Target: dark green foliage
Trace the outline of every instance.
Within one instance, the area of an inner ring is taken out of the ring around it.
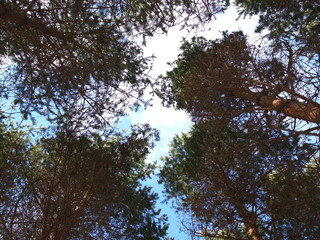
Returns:
[[[152,172],[153,166],[144,164],[145,156],[149,153],[153,139],[157,134],[147,126],[141,127],[134,127],[131,134],[127,136],[116,135],[106,140],[98,136],[76,136],[67,130],[58,132],[53,136],[46,136],[33,145],[21,132],[9,128],[2,124],[1,129],[1,172],[0,211],[1,217],[0,238],[8,239],[163,239],[166,233],[165,217],[159,215],[160,211],[155,210],[155,202],[158,196],[153,193],[149,187],[142,186],[140,181],[145,180]]]
[[[28,1],[22,0],[14,1],[0,0],[0,63],[4,70],[1,75],[0,95],[2,99],[11,101],[20,108],[21,118],[25,120],[38,114],[42,115],[57,126],[53,134],[43,135],[39,133],[32,141],[18,129],[1,125],[1,163],[0,167],[1,201],[1,233],[0,238],[13,239],[162,239],[166,231],[165,218],[160,218],[154,207],[156,196],[148,187],[142,187],[140,182],[151,174],[153,167],[144,164],[144,159],[152,145],[151,137],[157,137],[155,132],[148,127],[133,129],[131,135],[125,136],[115,133],[113,125],[128,107],[135,107],[143,102],[142,97],[144,89],[151,83],[144,73],[149,59],[142,57],[141,48],[134,42],[134,37],[142,37],[144,44],[147,37],[159,32],[166,32],[168,28],[182,22],[184,27],[194,27],[209,20],[215,13],[224,11],[230,1],[201,1],[159,0],[155,1],[127,0],[98,1],[90,0],[45,1],[39,0]],[[101,131],[108,133],[101,137]],[[10,111],[3,115],[11,115]]]
[[[318,134],[320,119],[319,96],[319,33],[317,29],[319,20],[318,1],[235,1],[242,9],[242,14],[260,14],[260,24],[257,31],[269,28],[268,38],[261,39],[260,45],[249,44],[242,32],[224,33],[221,39],[210,41],[203,38],[194,38],[189,42],[184,42],[181,48],[182,52],[174,63],[174,69],[161,78],[162,84],[158,91],[160,97],[169,105],[173,105],[188,112],[196,124],[190,133],[177,136],[173,141],[169,155],[164,158],[165,164],[160,174],[161,181],[164,185],[168,198],[174,199],[178,210],[190,215],[190,221],[185,223],[191,235],[217,240],[224,239],[317,239],[320,233],[318,208],[320,196],[319,167],[319,147]],[[309,140],[304,135],[312,136]]]
[[[259,126],[242,131],[235,124],[231,127],[221,128],[214,124],[206,123],[194,127],[190,133],[175,137],[169,155],[164,158],[165,164],[160,174],[161,181],[164,185],[168,197],[175,200],[177,209],[191,215],[191,221],[188,226],[191,230],[191,234],[206,236],[210,239],[219,239],[223,237],[247,239],[250,220],[254,221],[263,239],[315,239],[319,234],[319,211],[317,206],[319,202],[320,192],[319,172],[308,173],[308,167],[310,146],[300,144],[298,138],[289,140],[279,131],[264,133]],[[279,137],[286,140],[279,141]]]
[[[260,17],[259,24],[256,31],[260,32],[265,29],[269,30],[268,34],[270,39],[277,39],[286,38],[296,42],[296,43],[300,45],[301,50],[310,53],[316,53],[318,56],[320,52],[319,46],[320,36],[320,16],[319,18],[320,4],[318,0],[308,0],[304,1],[294,0],[283,0],[279,1],[267,0],[260,1],[244,0],[238,0],[234,2],[240,7],[240,15],[254,15],[259,14]]]
[[[294,166],[289,166],[287,169],[283,168],[282,172],[276,172],[271,176],[271,180],[267,186],[269,190],[275,193],[273,197],[270,197],[268,204],[274,213],[274,226],[278,226],[278,229],[274,228],[275,233],[273,233],[274,238],[279,237],[287,239],[312,239],[316,240],[320,234],[319,218],[319,197],[320,195],[319,168],[315,165],[319,163],[319,159],[312,159],[308,164],[300,168],[294,168]]]
[[[125,35],[112,17],[108,17],[111,13],[103,13],[104,9],[112,8],[109,4],[95,1],[50,1],[46,3],[39,1],[35,1],[29,5],[29,1],[18,1],[14,3],[4,1],[1,5],[5,12],[1,16],[2,20],[0,28],[2,32],[0,52],[1,56],[9,59],[12,65],[2,78],[4,82],[3,96],[14,94],[16,104],[19,104],[22,110],[29,114],[33,111],[37,111],[48,117],[64,114],[70,109],[82,110],[83,115],[88,107],[95,115],[100,116],[106,112],[115,116],[121,114],[127,98],[134,92],[140,96],[147,81],[142,79],[141,75],[146,63],[142,58],[140,49],[133,43],[127,40]],[[124,82],[129,84],[126,91],[122,90]],[[112,96],[122,94],[120,101]],[[22,18],[21,22],[17,22],[18,17]]]
[[[305,55],[292,43],[285,40],[272,42],[263,46],[256,46],[249,44],[242,32],[225,33],[221,39],[210,41],[203,38],[195,38],[190,42],[184,42],[181,48],[182,52],[174,63],[174,69],[161,78],[159,82],[162,86],[158,91],[159,95],[165,102],[187,110],[195,121],[215,118],[225,122],[229,119],[241,117],[242,114],[254,114],[265,121],[271,128],[288,126],[289,131],[297,131],[302,124],[286,124],[301,120],[311,121],[316,124],[320,123],[319,92],[320,87],[318,79],[319,65],[315,58],[311,59],[306,59]],[[304,133],[315,134],[316,128],[310,128],[310,132],[304,131]]]
[[[0,56],[3,64],[9,61],[10,65],[2,76],[0,93],[2,97],[13,97],[26,117],[35,111],[44,115],[49,119],[54,119],[58,115],[70,115],[69,111],[73,109],[72,118],[95,118],[101,122],[108,121],[101,116],[106,114],[112,117],[117,117],[123,114],[124,109],[133,104],[141,103],[141,97],[145,88],[150,82],[142,73],[146,68],[148,59],[142,57],[141,50],[132,40],[134,36],[141,37],[151,36],[158,31],[165,32],[170,27],[182,21],[188,26],[189,18],[198,18],[192,22],[196,25],[209,20],[214,13],[222,11],[229,5],[228,1],[204,1],[200,4],[196,1],[165,0],[149,1],[134,0],[126,1],[115,0],[109,1],[78,0],[58,1],[10,1],[2,0],[0,4]],[[205,9],[200,11],[198,7]]]
[[[0,0],[0,65],[6,70],[1,74],[0,97],[11,100],[19,107],[23,120],[37,112],[58,125],[52,134],[39,134],[37,140],[30,140],[27,128],[16,129],[1,122],[0,131],[0,239],[163,239],[166,234],[165,220],[155,208],[156,196],[149,187],[142,187],[141,182],[152,173],[153,166],[144,164],[144,159],[152,147],[152,139],[158,135],[147,126],[134,128],[129,135],[116,134],[112,126],[128,107],[134,107],[142,103],[142,93],[151,82],[143,74],[148,62],[133,37],[141,37],[143,43],[155,33],[166,32],[168,28],[182,22],[181,27],[192,28],[211,19],[217,12],[223,12],[230,3],[226,0],[158,0],[154,1],[132,0],[95,1],[91,0],[50,0],[14,1]],[[242,32],[224,33],[222,39],[208,41],[202,38],[195,38],[190,42],[185,42],[175,68],[164,77],[164,84],[158,93],[165,101],[189,112],[196,124],[192,131],[174,139],[171,151],[160,174],[169,198],[176,198],[178,210],[191,214],[192,230],[208,239],[316,239],[319,235],[319,158],[313,155],[320,149],[318,145],[314,148],[298,135],[318,136],[320,118],[319,97],[319,1],[262,1],[238,0],[234,2],[240,9],[240,15],[261,15],[257,32],[268,29],[268,42],[258,46],[249,44]],[[11,113],[1,111],[1,120]],[[306,130],[305,121],[315,124]],[[103,135],[91,129],[108,132]]]
[[[212,109],[213,101],[222,101],[224,95],[223,88],[228,86],[237,84],[237,77],[247,78],[250,73],[249,63],[250,57],[246,39],[242,32],[235,32],[231,34],[224,32],[222,39],[218,39],[214,41],[210,41],[203,38],[194,38],[189,42],[184,42],[180,48],[182,52],[174,63],[174,69],[168,73],[162,80],[163,87],[159,92],[165,103],[176,105],[178,108],[185,109],[193,113],[193,118],[197,115],[196,111],[205,114],[204,109],[208,112]]]
[[[23,138],[22,133],[15,129],[13,129],[10,131],[7,130],[5,125],[1,120],[0,127],[0,180],[1,178],[0,185],[0,202],[2,203],[10,200],[11,196],[14,195],[15,182],[19,175],[22,167],[21,162],[23,155],[28,147],[28,140]]]

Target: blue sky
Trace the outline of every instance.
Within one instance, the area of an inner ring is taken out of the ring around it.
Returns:
[[[157,78],[160,74],[164,74],[171,69],[167,63],[176,60],[181,42],[183,38],[190,39],[194,36],[203,36],[209,39],[215,39],[222,36],[221,32],[227,30],[230,32],[241,30],[250,37],[251,40],[259,39],[259,35],[254,34],[254,29],[258,19],[257,17],[235,20],[238,17],[236,8],[230,8],[225,14],[217,16],[217,19],[196,32],[180,31],[179,26],[170,29],[166,35],[159,35],[147,40],[144,52],[145,57],[155,55],[152,71],[148,73],[152,78]],[[164,108],[161,104],[161,100],[154,98],[152,107],[148,107],[147,109],[129,113],[130,115],[121,120],[124,127],[129,123],[133,124],[138,123],[148,123],[153,127],[159,130],[161,140],[156,145],[152,153],[148,156],[147,161],[152,162],[157,161],[157,165],[162,165],[160,158],[166,155],[169,149],[168,146],[174,135],[183,132],[187,132],[191,126],[191,122],[186,113],[182,111],[178,111],[172,108]],[[192,239],[185,233],[179,230],[183,227],[180,223],[179,217],[171,207],[170,202],[168,205],[159,203],[158,207],[162,209],[162,213],[167,214],[169,218],[170,227],[169,228],[169,236],[177,240],[183,240]],[[154,191],[158,192],[161,201],[164,195],[161,194],[162,188],[157,182],[156,177],[152,177],[147,184],[153,186]]]

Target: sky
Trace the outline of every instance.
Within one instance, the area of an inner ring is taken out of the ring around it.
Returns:
[[[208,39],[214,39],[222,37],[222,31],[228,30],[229,32],[241,30],[250,37],[251,41],[255,41],[255,39],[259,39],[259,35],[253,33],[259,17],[257,17],[236,20],[238,16],[236,8],[231,8],[224,14],[218,15],[217,19],[206,25],[203,31],[194,32],[180,31],[179,26],[170,29],[166,35],[159,35],[147,40],[144,52],[144,56],[155,56],[153,63],[152,71],[148,74],[153,78],[157,78],[160,74],[164,74],[172,68],[167,64],[176,60],[179,53],[179,49],[183,38],[189,40],[194,36],[202,36]],[[147,157],[147,162],[152,162],[157,161],[158,166],[162,166],[161,157],[166,155],[169,149],[169,145],[174,136],[183,132],[187,132],[190,128],[191,124],[190,120],[185,112],[176,110],[173,108],[166,108],[161,105],[161,100],[157,98],[153,98],[152,107],[148,107],[147,109],[129,113],[130,115],[120,120],[124,127],[129,124],[148,123],[154,128],[159,129],[161,141],[157,142],[155,147],[151,154]],[[176,240],[184,240],[191,239],[185,232],[181,232],[182,228],[179,217],[171,206],[172,203],[163,204],[159,203],[157,207],[162,209],[162,213],[168,215],[170,224],[168,234]],[[159,195],[161,201],[165,199],[162,193],[163,189],[157,182],[157,177],[155,176],[146,183],[152,186]]]

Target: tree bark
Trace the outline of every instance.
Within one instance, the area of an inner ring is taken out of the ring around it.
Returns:
[[[266,108],[270,110],[274,110],[280,113],[282,113],[293,118],[304,120],[315,123],[320,124],[320,109],[318,105],[309,103],[304,103],[294,100],[287,100],[265,95],[260,92],[254,92],[246,88],[232,88],[229,92],[233,97],[237,97],[241,99],[250,101],[256,104],[261,107]]]
[[[256,223],[256,217],[255,213],[251,212],[250,213],[239,199],[235,193],[231,193],[230,195],[234,202],[234,205],[237,209],[239,213],[239,215],[243,221],[244,224],[249,234],[250,239],[253,240],[263,240],[263,238],[259,231],[258,226]]]

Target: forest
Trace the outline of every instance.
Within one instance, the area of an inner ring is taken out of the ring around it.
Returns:
[[[151,0],[0,0],[0,240],[62,240],[66,239],[127,240],[175,240],[168,232],[169,218],[156,206],[159,200],[158,193],[146,182],[156,174],[164,191],[166,201],[173,201],[172,210],[186,216],[182,224],[190,239],[213,240],[318,240],[320,234],[320,2],[316,0]],[[261,33],[259,41],[253,42],[241,31],[230,32],[226,29],[220,38],[208,39],[196,36],[182,42],[179,54],[167,72],[155,79],[147,74],[153,59],[144,55],[143,47],[154,35],[164,35],[172,28],[177,26],[191,33],[214,21],[231,8],[237,8],[238,19],[258,16],[259,21],[255,31]],[[176,135],[171,141],[169,153],[161,158],[161,166],[145,162],[159,138],[159,131],[148,124],[142,123],[133,125],[124,132],[117,128],[120,119],[130,112],[148,108],[152,102],[145,98],[147,89],[152,89],[153,97],[161,99],[163,106],[186,112],[193,123],[189,131]]]

